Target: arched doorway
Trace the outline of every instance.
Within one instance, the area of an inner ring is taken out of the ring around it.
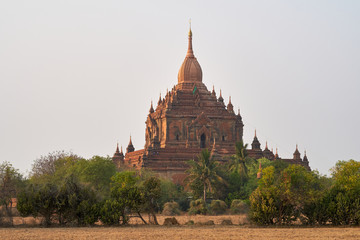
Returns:
[[[200,140],[200,148],[205,148],[206,137],[205,134],[202,134],[200,138],[201,142]]]

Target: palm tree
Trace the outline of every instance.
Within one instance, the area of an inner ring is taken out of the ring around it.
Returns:
[[[218,175],[219,169],[219,163],[212,158],[211,154],[208,149],[204,149],[198,156],[198,161],[190,160],[186,163],[191,167],[186,171],[189,175],[185,178],[189,185],[197,181],[201,182],[203,186],[203,198],[205,204],[206,202],[206,194],[207,190],[212,191],[212,185],[216,182],[223,182],[223,179]]]
[[[248,170],[246,164],[249,160],[248,154],[246,149],[247,149],[248,144],[246,144],[244,145],[243,141],[238,141],[240,142],[236,142],[235,148],[236,152],[231,158],[229,169],[234,172],[238,172],[242,177],[247,178],[248,174]]]

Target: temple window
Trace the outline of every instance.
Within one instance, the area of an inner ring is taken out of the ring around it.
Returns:
[[[205,148],[205,144],[206,138],[205,134],[203,134],[201,135],[200,148]]]

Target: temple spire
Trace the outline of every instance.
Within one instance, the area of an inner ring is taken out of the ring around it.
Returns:
[[[133,147],[132,140],[131,136],[130,134],[130,139],[127,149],[127,153],[132,152],[135,150],[134,145]]]
[[[119,144],[117,143],[116,153],[120,153],[119,150]]]
[[[278,148],[276,148],[276,153],[274,157],[276,158],[274,159],[279,159],[278,150]]]
[[[212,92],[212,96],[216,97],[215,88],[214,90],[214,86],[213,84]]]
[[[296,144],[296,149],[293,155],[293,159],[298,160],[302,159],[301,158],[300,152],[298,150],[298,144]]]
[[[149,113],[153,113],[154,111],[153,106],[153,102],[151,100],[151,106],[149,112]]]
[[[190,57],[194,57],[192,46],[192,37],[191,24],[191,20],[190,18],[190,22],[188,38],[189,39],[188,42],[188,48],[187,55],[185,56]]]
[[[224,101],[223,97],[222,96],[222,92],[220,88],[220,95],[218,99],[219,102],[223,103]]]
[[[252,149],[255,150],[261,150],[261,145],[257,137],[256,130],[255,128],[255,135],[253,141],[251,145],[252,145]]]
[[[304,156],[303,161],[305,162],[309,162],[307,157],[306,150],[304,152]]]

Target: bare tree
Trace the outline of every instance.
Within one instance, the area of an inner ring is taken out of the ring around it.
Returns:
[[[60,159],[62,159],[68,157],[72,157],[77,158],[79,157],[71,152],[66,152],[63,150],[61,151],[55,151],[50,153],[35,160],[33,164],[32,165],[32,170],[30,174],[31,176],[38,177],[44,175],[52,175],[55,173],[56,169],[56,162]]]

